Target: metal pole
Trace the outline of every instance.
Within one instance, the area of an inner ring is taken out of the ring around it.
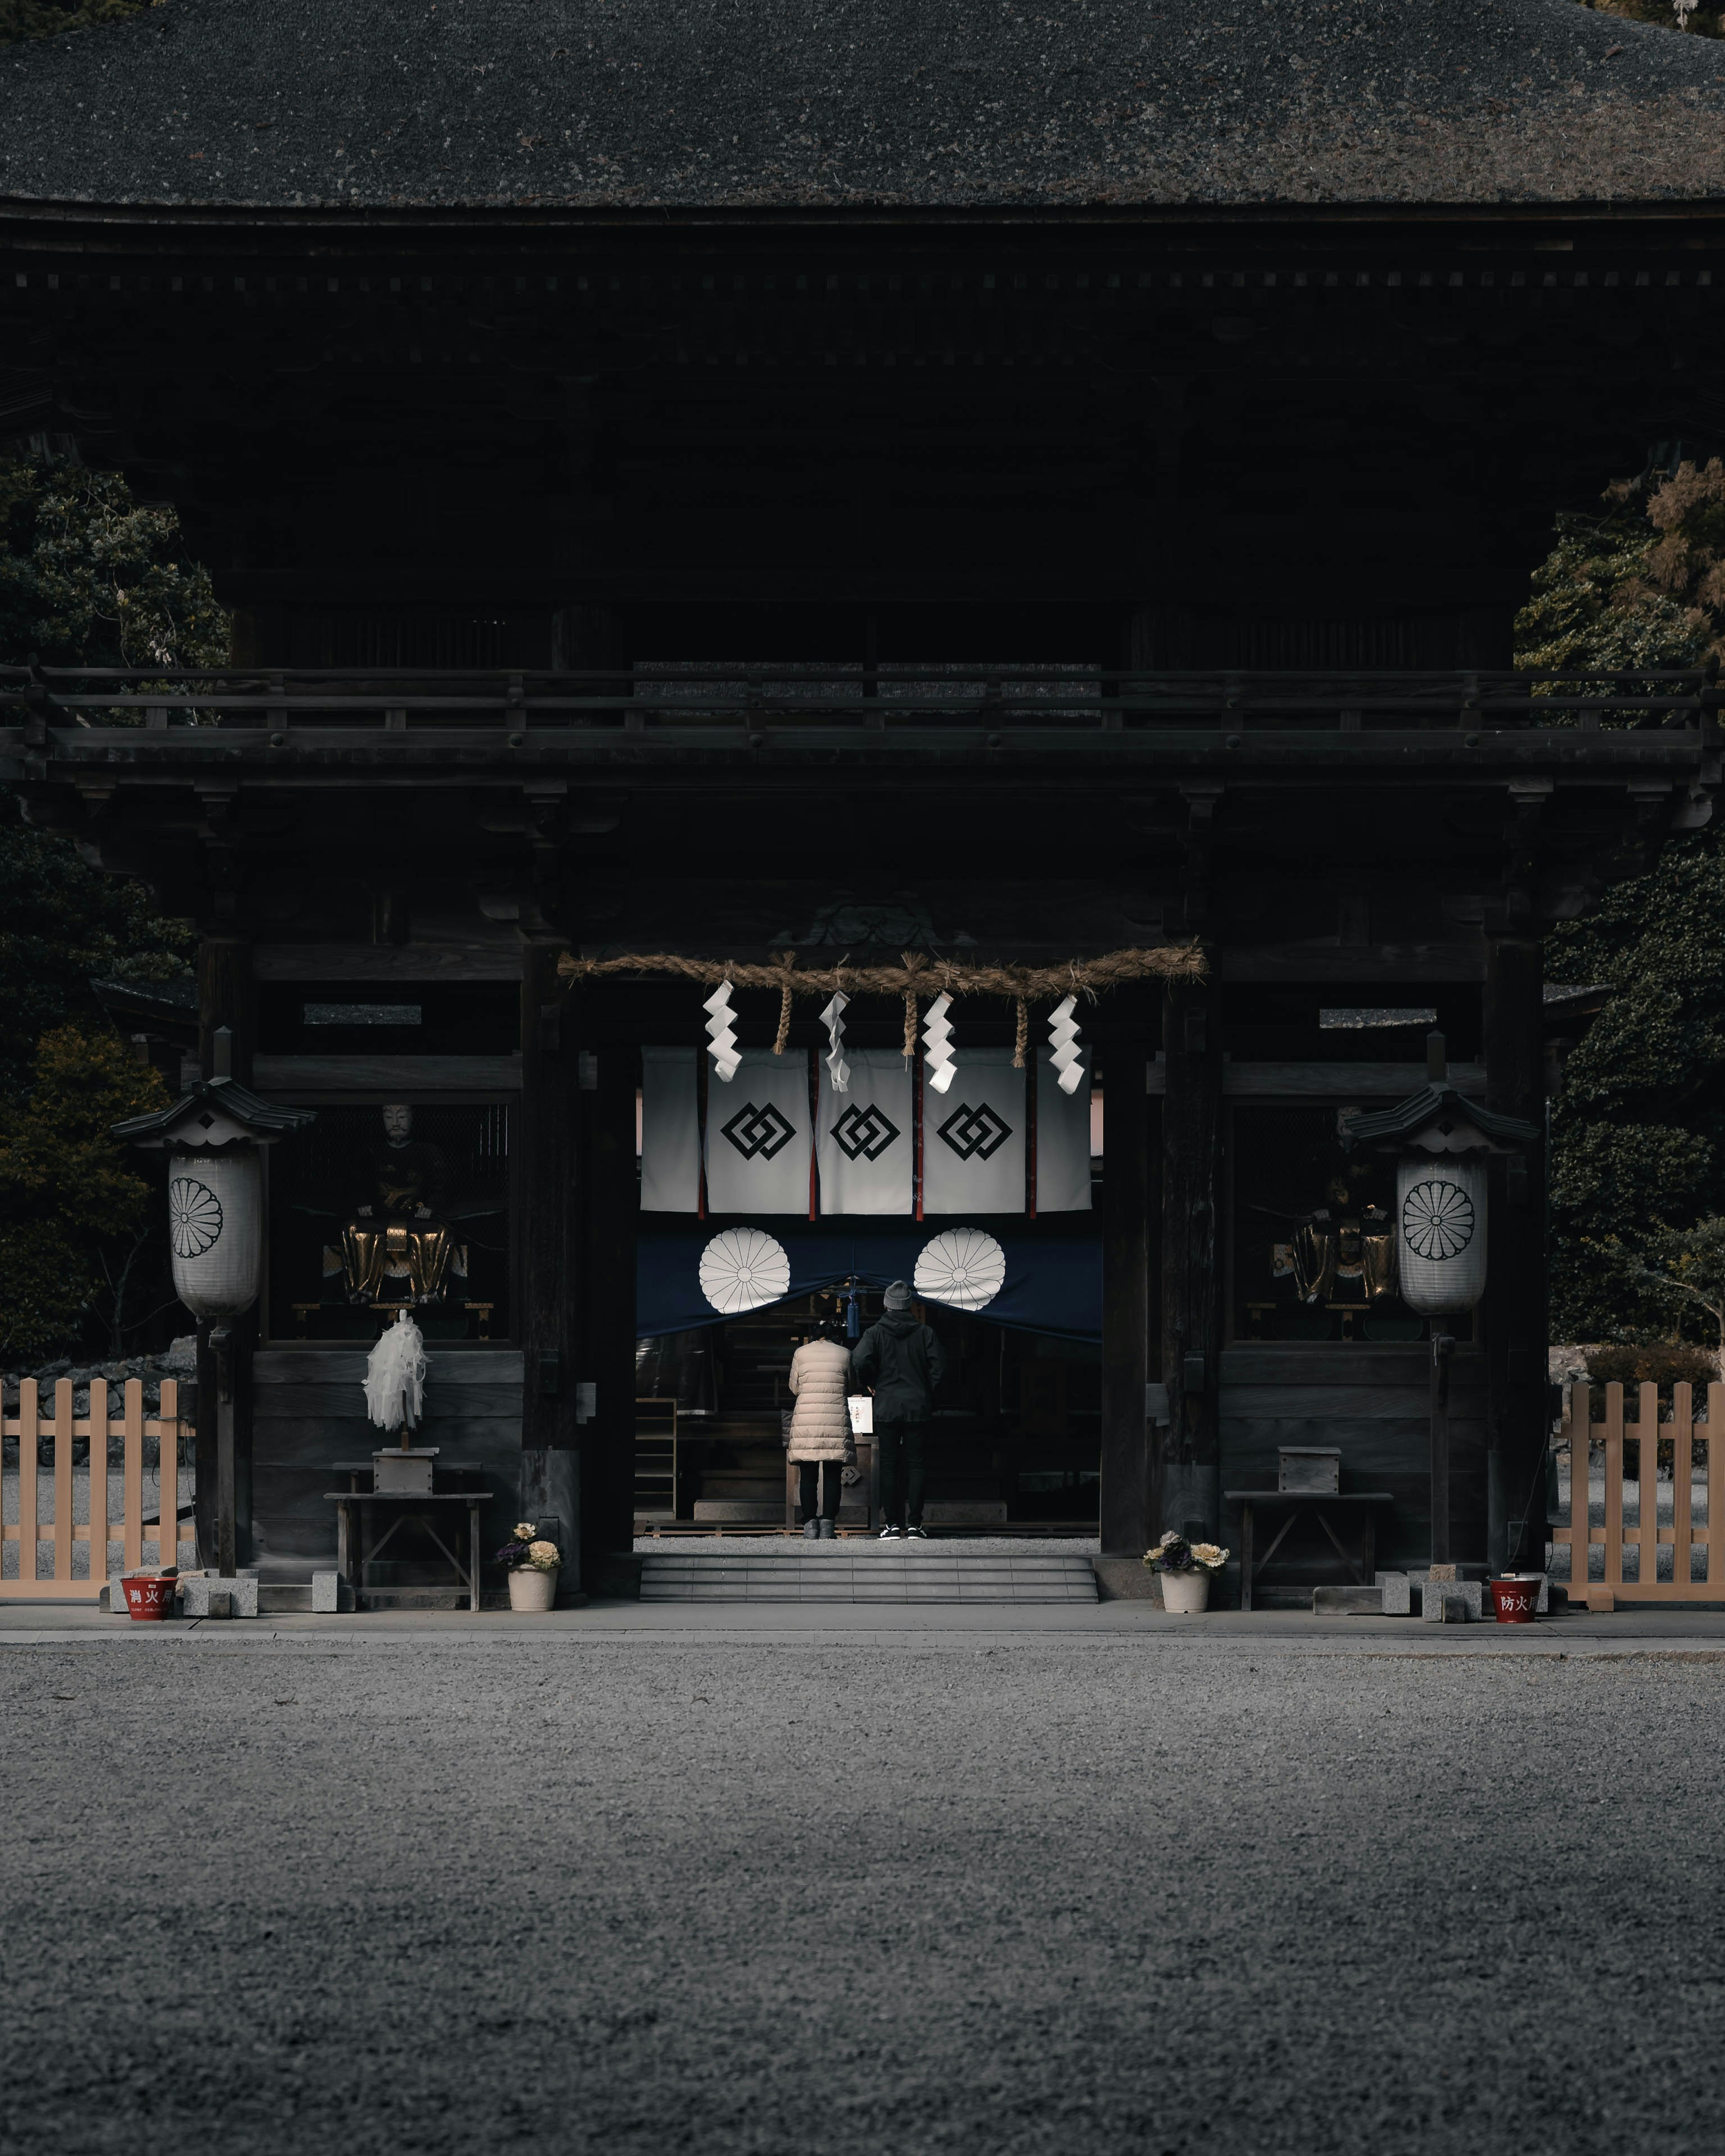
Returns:
[[[1451,1562],[1450,1523],[1449,1379],[1450,1359],[1455,1343],[1453,1337],[1435,1332],[1431,1339],[1430,1407],[1430,1469],[1431,1561],[1434,1565]]]
[[[223,1322],[212,1328],[210,1338],[217,1364],[217,1503],[216,1522],[217,1571],[221,1578],[237,1577],[236,1553],[237,1481],[232,1327]]]

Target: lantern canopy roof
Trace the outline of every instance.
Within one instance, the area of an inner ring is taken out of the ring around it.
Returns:
[[[226,1075],[198,1081],[170,1106],[112,1125],[111,1136],[143,1147],[209,1149],[243,1142],[266,1146],[316,1122],[316,1111],[270,1103]]]
[[[1541,1134],[1534,1125],[1490,1110],[1467,1100],[1445,1081],[1431,1083],[1392,1108],[1355,1116],[1349,1126],[1350,1142],[1384,1150],[1414,1149],[1435,1153],[1515,1151],[1536,1145]]]

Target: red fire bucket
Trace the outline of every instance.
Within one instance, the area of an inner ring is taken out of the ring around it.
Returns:
[[[1530,1624],[1535,1621],[1540,1583],[1539,1578],[1493,1578],[1489,1584],[1495,1607],[1496,1621],[1500,1624]]]
[[[127,1575],[122,1582],[130,1614],[132,1621],[162,1621],[172,1600],[177,1583],[176,1578],[155,1575]]]

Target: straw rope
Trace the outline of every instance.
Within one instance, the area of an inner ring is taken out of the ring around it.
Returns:
[[[567,982],[634,975],[679,978],[710,988],[727,981],[735,988],[776,988],[781,993],[780,1038],[783,1038],[790,998],[881,993],[903,997],[906,1005],[907,1037],[914,1045],[916,1003],[919,994],[986,995],[1006,998],[1027,1008],[1020,1024],[1021,1038],[1027,1037],[1029,1003],[1078,992],[1089,1000],[1111,989],[1150,978],[1200,980],[1209,971],[1202,951],[1193,945],[1123,949],[1052,967],[975,965],[912,952],[902,952],[899,966],[798,968],[795,954],[787,953],[771,964],[711,961],[663,953],[587,958],[566,952],[558,961],[558,973]]]

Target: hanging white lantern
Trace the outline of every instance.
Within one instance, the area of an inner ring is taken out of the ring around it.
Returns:
[[[177,1295],[200,1320],[236,1317],[253,1306],[261,1286],[264,1224],[260,1149],[316,1120],[311,1110],[278,1107],[237,1084],[224,1069],[226,1038],[217,1034],[218,1075],[198,1081],[170,1106],[113,1126],[113,1136],[167,1154],[167,1207],[172,1276]]]
[[[1405,1157],[1398,1164],[1396,1199],[1400,1295],[1411,1311],[1431,1317],[1462,1314],[1473,1309],[1483,1296],[1486,1276],[1487,1175],[1486,1158],[1481,1153],[1445,1152]]]
[[[260,1286],[263,1238],[260,1156],[246,1144],[223,1154],[203,1153],[178,1157],[171,1160],[167,1195],[173,1284],[180,1300],[196,1317],[215,1317],[241,1314],[254,1303]]]

